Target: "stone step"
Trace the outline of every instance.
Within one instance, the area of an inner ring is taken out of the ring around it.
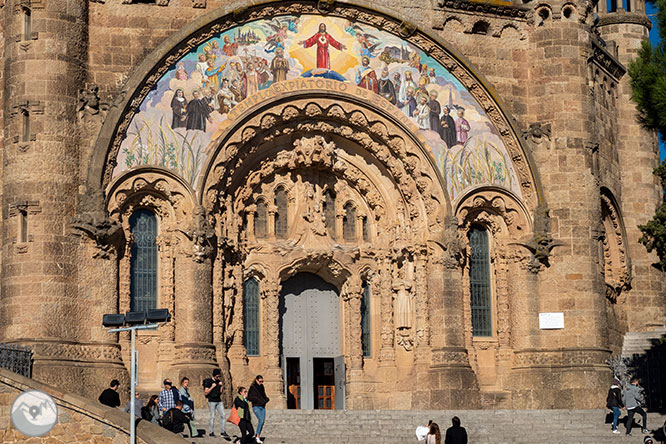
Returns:
[[[620,425],[621,435],[610,434],[610,425],[604,423],[607,411],[600,410],[494,410],[438,411],[345,411],[267,410],[267,420],[262,435],[266,436],[266,444],[399,444],[416,442],[414,431],[416,426],[433,419],[445,429],[450,423],[449,418],[455,415],[460,417],[469,434],[469,442],[493,444],[510,443],[592,443],[607,444],[610,438],[615,443],[642,443],[642,435],[639,428],[634,429],[632,437],[624,437],[624,426]],[[195,412],[197,428],[207,434],[209,412],[198,408]],[[648,413],[648,423],[651,428],[661,427],[666,419],[666,415]],[[228,442],[219,437],[211,438],[207,437],[190,440],[204,444],[223,443]],[[232,437],[241,436],[237,426],[226,422],[226,430]],[[220,426],[218,418],[215,425],[215,432],[219,434]],[[255,427],[257,418],[253,418]]]
[[[648,350],[653,347],[653,342],[666,335],[666,328],[657,328],[649,331],[637,332],[627,332],[624,337],[622,352],[622,358],[630,358],[634,355],[643,355]]]

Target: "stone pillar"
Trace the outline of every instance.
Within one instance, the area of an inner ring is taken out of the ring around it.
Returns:
[[[264,384],[266,388],[267,394],[271,399],[272,408],[286,408],[286,397],[284,391],[284,378],[281,366],[280,357],[280,348],[279,339],[280,335],[279,314],[279,303],[281,283],[277,276],[271,276],[263,279],[260,283],[260,288],[262,303],[262,326],[261,330],[262,336],[261,349],[264,356],[266,367],[264,374]]]
[[[479,396],[478,381],[470,365],[469,358],[464,339],[463,302],[461,260],[463,249],[458,237],[457,222],[454,217],[448,217],[445,232],[445,250],[431,249],[427,264],[428,269],[427,278],[429,297],[429,306],[432,350],[430,370],[424,377],[426,381],[417,382],[417,386],[426,391],[417,393],[415,407],[438,409],[479,408]]]
[[[81,384],[82,392],[92,396],[106,388],[110,380],[118,378],[124,389],[129,383],[129,374],[126,370],[121,357],[121,350],[117,333],[109,333],[107,328],[102,325],[103,314],[119,313],[117,293],[118,271],[118,249],[124,248],[124,241],[121,227],[101,217],[97,221],[89,214],[74,223],[75,232],[80,235],[78,247],[76,251],[78,262],[90,265],[81,269],[79,275],[80,282],[79,291],[80,310],[82,319],[88,320],[87,325],[90,329],[87,341],[81,341],[81,347],[84,352],[80,361],[82,376]]]
[[[180,254],[176,259],[175,270],[175,311],[173,322],[175,322],[175,347],[172,368],[178,372],[178,379],[187,376],[191,381],[193,387],[200,387],[203,380],[212,374],[212,370],[218,367],[216,362],[215,349],[212,343],[212,265],[210,257],[200,260]],[[196,405],[203,406],[206,402],[200,390],[192,390]]]
[[[42,382],[55,384],[63,390],[86,395],[82,382],[98,352],[81,342],[90,340],[91,330],[100,320],[81,317],[78,283],[78,265],[75,239],[70,234],[70,226],[76,214],[76,197],[78,193],[79,147],[77,120],[78,89],[85,83],[88,40],[88,1],[75,0],[62,7],[62,2],[8,2],[0,11],[3,17],[4,39],[4,109],[8,111],[4,123],[2,186],[4,223],[2,244],[1,323],[0,341],[26,345],[34,350],[33,378]],[[33,24],[28,36],[23,26],[27,7]],[[40,72],[44,79],[36,81],[35,72]]]
[[[362,282],[359,276],[353,274],[347,280],[343,286],[341,294],[346,310],[347,316],[345,334],[348,339],[349,348],[346,352],[348,357],[347,362],[348,367],[347,371],[346,386],[346,408],[353,409],[367,409],[372,404],[368,393],[364,393],[364,385],[362,333],[362,325],[361,300],[363,296],[363,291]]]
[[[381,337],[379,355],[379,367],[395,367],[394,331],[393,314],[393,299],[392,280],[389,257],[385,255],[378,259],[379,267],[378,278],[373,283],[373,293],[380,295],[381,301],[380,307],[381,317]]]
[[[419,246],[414,255],[414,262],[415,274],[414,278],[415,288],[416,327],[415,342],[415,361],[417,368],[417,372],[422,372],[418,368],[427,368],[430,362],[430,328],[428,320],[429,314],[429,296],[427,282],[427,248],[423,246]]]

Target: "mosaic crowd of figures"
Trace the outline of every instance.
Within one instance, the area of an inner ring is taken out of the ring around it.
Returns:
[[[453,199],[472,186],[484,184],[499,185],[520,195],[520,185],[507,151],[495,128],[481,106],[455,76],[423,50],[397,36],[371,26],[339,18],[310,15],[276,17],[269,20],[257,20],[229,29],[201,44],[172,65],[136,110],[130,127],[119,151],[114,177],[133,166],[156,165],[173,170],[192,185],[196,185],[204,164],[215,149],[217,140],[236,116],[231,111],[243,100],[253,101],[256,95],[278,83],[299,78],[317,78],[345,82],[380,95],[404,113],[420,131],[447,182],[447,190]]]

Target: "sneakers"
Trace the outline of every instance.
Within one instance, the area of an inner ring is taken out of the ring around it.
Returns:
[[[611,431],[613,432],[612,433],[616,434],[620,434],[620,431],[616,429]]]
[[[645,428],[643,428],[642,431],[643,434],[648,434],[649,432],[649,430]]]
[[[264,443],[263,442],[259,436],[257,436],[255,437],[256,443],[260,444]]]
[[[212,432],[210,432],[208,436],[211,437],[215,437],[215,434]]]
[[[225,432],[224,432],[219,435],[227,441],[231,441],[231,437]]]

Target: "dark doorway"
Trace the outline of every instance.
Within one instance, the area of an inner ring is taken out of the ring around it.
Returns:
[[[335,409],[335,367],[333,358],[313,358],[313,382],[314,404],[315,409]]]

